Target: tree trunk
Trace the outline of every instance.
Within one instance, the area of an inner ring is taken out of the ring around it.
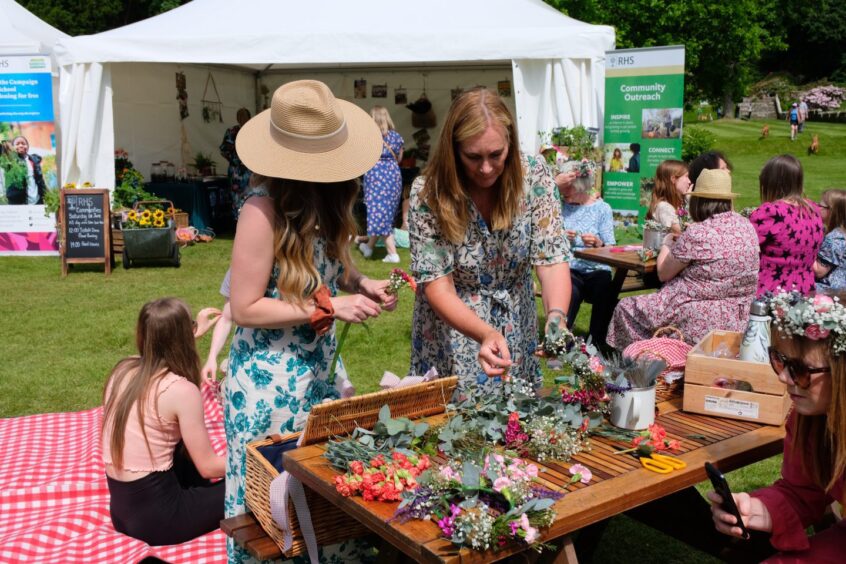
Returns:
[[[734,109],[733,92],[730,90],[726,90],[723,95],[723,117],[734,117]]]

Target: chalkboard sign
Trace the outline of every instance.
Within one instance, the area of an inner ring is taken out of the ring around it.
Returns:
[[[107,276],[111,270],[110,220],[109,205],[109,191],[105,189],[76,189],[61,191],[62,259],[62,274],[66,277],[69,263],[104,263]]]

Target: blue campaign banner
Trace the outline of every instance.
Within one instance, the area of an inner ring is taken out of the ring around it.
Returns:
[[[36,73],[20,73],[0,74],[0,122],[30,122],[53,121],[52,78],[50,72],[40,72]]]
[[[59,251],[54,214],[48,212],[48,205],[56,201],[59,185],[56,163],[56,142],[52,86],[53,82],[50,58],[45,55],[4,56],[0,53],[0,255],[57,255]]]

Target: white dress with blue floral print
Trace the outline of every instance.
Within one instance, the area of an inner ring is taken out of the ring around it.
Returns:
[[[231,344],[224,411],[227,448],[225,514],[227,518],[245,513],[246,444],[274,433],[283,434],[302,430],[312,406],[326,399],[338,399],[347,376],[340,358],[337,367],[335,386],[329,386],[327,379],[330,364],[336,348],[334,327],[322,336],[317,336],[309,323],[301,325],[279,329],[254,329],[238,327]],[[318,237],[314,245],[314,264],[332,295],[336,295],[343,270],[342,262],[326,257],[326,242]],[[361,542],[351,541],[321,549],[320,562],[356,562],[368,559]],[[227,537],[228,562],[251,562],[253,557]],[[275,264],[264,297],[279,298],[277,283],[279,267]],[[308,562],[308,557],[304,555],[293,560]],[[262,191],[255,191],[249,195],[267,195]]]

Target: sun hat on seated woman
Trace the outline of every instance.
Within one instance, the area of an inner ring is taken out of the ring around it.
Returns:
[[[288,83],[277,88],[273,95],[270,108],[257,115],[243,126],[236,140],[236,150],[242,161],[251,171],[265,176],[323,183],[338,182],[357,178],[369,170],[380,157],[382,149],[382,136],[379,128],[368,113],[349,102],[337,99],[323,82],[312,80],[301,80]]]
[[[689,195],[692,197],[698,197],[714,199],[735,199],[739,194],[732,192],[731,174],[726,170],[722,169],[705,169],[700,174],[694,186],[694,190]]]

